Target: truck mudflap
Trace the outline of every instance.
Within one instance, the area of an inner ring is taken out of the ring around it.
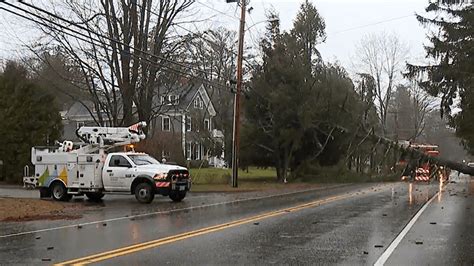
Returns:
[[[40,198],[51,198],[52,194],[51,196],[51,189],[50,191],[49,187],[40,187],[39,191],[40,193]]]

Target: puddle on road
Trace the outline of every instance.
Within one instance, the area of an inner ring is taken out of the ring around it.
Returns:
[[[432,195],[430,192],[433,192],[434,187],[429,184],[421,183],[409,183],[408,186],[408,201],[410,206],[422,204],[428,201]],[[438,187],[438,189],[439,194],[438,195],[438,201],[441,201],[443,194],[445,183],[444,185],[441,181]]]
[[[444,183],[441,179],[439,183],[438,192],[437,201],[440,202],[441,202],[441,201],[443,197],[443,193],[445,189],[444,190],[445,186],[445,181]]]
[[[471,176],[468,182],[469,182],[469,191],[468,195],[473,195],[474,193],[474,180],[473,182],[472,178]]]
[[[425,183],[408,183],[408,201],[410,205],[422,204],[430,199],[430,192],[434,192],[435,187]],[[465,196],[469,196],[474,194],[474,182],[471,177],[469,180],[464,180],[438,181],[438,185],[436,190],[438,194],[436,199],[438,203],[442,201],[444,197],[448,196],[457,195],[457,193],[452,192],[452,188],[447,190],[447,185],[451,182],[467,182],[467,186]]]

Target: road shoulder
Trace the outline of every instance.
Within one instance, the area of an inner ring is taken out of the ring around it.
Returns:
[[[474,228],[474,203],[473,199],[474,195],[474,182],[467,177],[463,180],[459,180],[446,186],[433,202],[428,207],[391,255],[386,264],[387,265],[474,265],[474,234],[472,234],[472,228]]]

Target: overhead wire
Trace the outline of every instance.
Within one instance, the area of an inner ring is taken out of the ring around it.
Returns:
[[[414,14],[408,15],[392,18],[388,19],[367,24],[362,25],[353,27],[346,29],[330,33],[329,32],[327,37],[331,37],[332,35],[336,35],[342,33],[355,30],[373,26],[381,24],[398,20],[409,17],[413,17],[415,15]]]
[[[185,68],[208,75],[208,73],[200,69],[196,69],[189,65],[171,60],[157,55],[152,54],[134,47],[132,47],[124,43],[86,28],[73,22],[58,16],[55,14],[48,11],[22,1],[19,2],[39,11],[47,14],[60,20],[68,23],[87,32],[119,44],[124,45],[136,51],[138,51],[144,54],[170,63]],[[404,16],[388,19],[343,30],[328,34],[328,37],[345,32],[363,28],[397,20],[413,16],[412,14]],[[178,71],[178,73],[191,77],[202,79],[201,77],[174,69],[168,66],[141,56],[139,56],[147,61],[170,70]],[[63,25],[57,23],[42,17],[39,19],[47,21],[67,30],[94,40],[99,41],[102,45],[104,41],[98,40]],[[198,1],[197,3],[226,16],[235,19],[240,20],[239,18],[225,13]],[[229,89],[229,87],[223,84],[216,84],[206,79],[205,78],[207,84]],[[20,8],[7,2],[1,2],[13,7],[22,10],[22,11],[31,15],[37,15],[35,14]],[[68,35],[92,44],[89,40],[85,40],[82,38],[63,32]],[[174,24],[178,27],[191,33],[195,33],[190,30],[178,24]],[[250,37],[254,43],[255,41],[252,33],[249,29]],[[32,20],[29,17],[21,16],[25,19]],[[51,25],[43,24],[46,27],[51,27]],[[1,8],[11,13],[13,11]],[[157,15],[156,11],[151,13]],[[249,16],[252,21],[254,19],[250,16]],[[201,38],[206,39],[201,36]]]
[[[173,26],[179,27],[179,28],[196,36],[197,36],[196,32],[194,32],[189,29],[178,24],[174,24]],[[214,44],[215,44],[215,42],[209,39],[205,38],[204,37],[201,33],[199,36],[199,38],[209,43]],[[155,15],[159,18],[160,18],[160,14],[157,13],[150,8],[145,8],[145,10]],[[235,55],[239,54],[235,51],[231,50],[226,47],[223,48],[227,51],[225,52],[233,53],[231,54]],[[251,62],[248,62],[244,57],[244,61],[251,65]],[[136,4],[137,6],[143,8],[143,6],[137,3]],[[233,93],[235,93],[234,88],[230,88]],[[179,34],[175,28],[174,31],[178,34]],[[195,29],[199,31],[197,28]]]
[[[75,23],[69,20],[63,18],[55,14],[43,9],[25,2],[21,1],[20,3],[21,3],[37,10],[41,12],[43,12],[51,16],[61,20],[79,28],[95,35],[111,41],[128,47],[128,48],[141,52],[145,54],[153,57],[162,60],[184,67],[192,69],[192,67],[183,63],[177,62],[164,57],[149,53],[149,52],[133,47],[123,42],[93,31],[83,26],[77,25],[77,23]],[[10,4],[9,5],[19,9],[22,9]],[[201,70],[196,70],[199,71]]]
[[[250,13],[251,12],[247,12],[249,13],[249,17],[253,24],[252,26],[248,27],[247,27],[246,31],[250,32],[249,33],[249,36],[253,43],[253,44],[258,46],[259,42],[255,39],[258,39],[258,37],[255,37],[252,32],[253,28],[252,29],[253,25],[255,25],[261,23],[259,22],[260,23],[255,23]]]
[[[128,47],[129,48],[155,58],[198,72],[209,74],[186,64],[178,62],[156,55],[150,53],[134,47],[132,47],[122,42],[96,32],[92,31],[69,20],[63,18],[43,9],[27,3],[21,2],[22,3],[41,12],[45,13],[78,28],[79,28],[87,32],[108,40]],[[61,30],[61,32],[77,39],[94,45],[98,45],[105,48],[103,45],[103,41],[63,25],[17,6],[4,2],[6,4],[27,14],[32,15],[42,20],[53,24],[65,30],[75,33],[88,39],[83,38]],[[168,69],[188,77],[200,79],[206,84],[227,89],[231,89],[229,87],[223,84],[216,83],[195,75],[178,70],[169,66],[149,59],[140,55],[134,55],[146,61],[165,68],[164,70]],[[11,10],[0,7],[2,9],[13,14],[42,25],[48,28],[52,28],[51,26],[45,23],[17,13]],[[100,43],[95,43],[94,41],[98,42]],[[109,48],[110,51],[113,48]]]
[[[217,12],[218,13],[233,19],[235,19],[239,21],[240,21],[240,18],[236,16],[231,15],[224,12],[213,7],[203,3],[199,1],[197,1],[195,2],[209,9]]]

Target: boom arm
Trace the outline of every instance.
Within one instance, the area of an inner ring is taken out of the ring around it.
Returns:
[[[146,137],[142,129],[147,126],[146,122],[140,122],[129,127],[83,127],[79,128],[76,132],[77,136],[86,143],[95,146],[99,148],[110,147],[117,147],[139,142],[145,139]]]

